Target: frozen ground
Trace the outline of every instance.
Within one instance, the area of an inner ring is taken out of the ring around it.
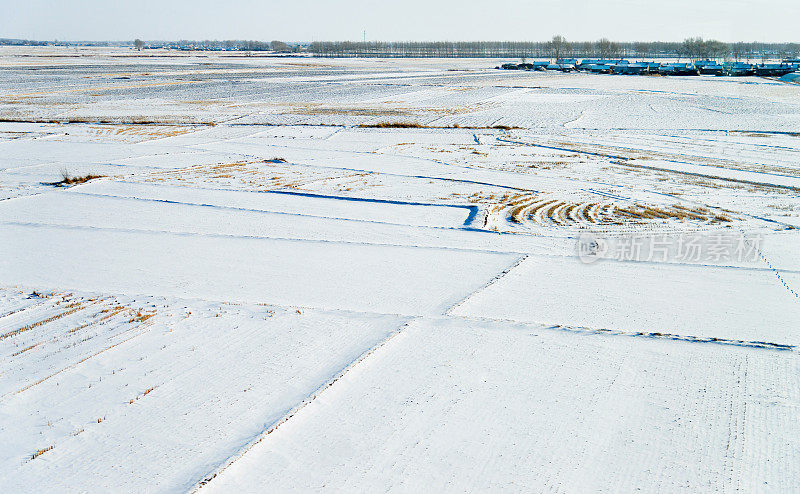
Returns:
[[[798,492],[800,469],[800,86],[762,78],[608,76],[497,71],[498,60],[351,60],[248,57],[109,50],[3,49],[0,53],[0,483],[3,492],[252,492],[495,491],[518,492]],[[71,187],[53,187],[63,174],[103,176]],[[418,123],[418,128],[375,128],[386,123]]]

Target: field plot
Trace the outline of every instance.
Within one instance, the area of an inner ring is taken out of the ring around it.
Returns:
[[[0,404],[3,414],[2,484],[11,491],[29,490],[31,478],[49,478],[54,468],[61,473],[51,479],[50,488],[63,491],[148,490],[184,490],[275,421],[365,351],[395,331],[403,320],[389,316],[368,316],[153,298],[139,299],[102,295],[48,294],[14,315],[16,325],[26,324],[19,333],[3,334],[4,382]]]
[[[210,485],[212,492],[277,490],[396,491],[579,491],[690,490],[790,490],[795,486],[786,478],[797,475],[799,425],[787,415],[799,396],[798,361],[793,354],[740,348],[722,352],[707,345],[560,333],[546,327],[433,320],[413,324],[350,374],[347,380],[304,408],[288,423],[223,472]],[[760,387],[765,374],[780,382],[780,391]],[[768,453],[776,448],[787,452],[778,461]],[[692,463],[680,458],[692,453]]]
[[[452,252],[439,249],[290,240],[188,235],[46,226],[5,225],[6,235],[0,241],[0,283],[10,284],[15,282],[44,287],[64,286],[71,289],[203,298],[213,300],[252,302],[266,301],[277,304],[410,315],[440,314],[450,306],[481,286],[516,260],[516,255],[470,251]]]
[[[184,187],[146,185],[116,181],[112,182],[95,182],[75,190],[81,193],[163,202],[208,206],[231,210],[256,211],[327,218],[338,218],[355,221],[449,228],[464,226],[473,214],[472,207],[426,204],[398,201],[385,201],[364,198],[360,199],[289,191],[267,191],[260,193],[237,191],[188,189]]]
[[[776,273],[766,267],[755,268],[607,261],[588,266],[575,259],[531,256],[501,280],[477,294],[456,308],[452,313],[466,316],[571,325],[636,332],[645,330],[656,335],[673,334],[725,340],[759,341],[800,346],[800,335],[795,330],[800,324],[800,300],[777,280]],[[782,276],[791,287],[800,285],[800,271],[782,272]],[[509,292],[517,295],[513,304],[506,303]],[[749,286],[749,291],[742,291],[741,286]]]
[[[493,70],[500,60],[325,59],[229,56],[148,50],[147,56],[116,49],[69,51],[2,48],[0,57],[0,417],[0,486],[8,492],[305,492],[309,491],[696,492],[788,492],[800,486],[800,200],[800,86],[759,77],[633,77]]]

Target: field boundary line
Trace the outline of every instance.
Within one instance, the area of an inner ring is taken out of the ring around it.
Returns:
[[[444,313],[445,316],[452,316],[451,312],[463,304],[473,296],[497,282],[531,256],[531,254],[525,254],[518,258],[515,262],[477,289],[471,292],[460,300],[448,308]]]
[[[384,347],[393,339],[400,334],[413,322],[419,317],[412,317],[379,342],[363,352],[346,366],[317,388],[308,396],[281,417],[269,425],[232,455],[227,458],[211,471],[203,476],[201,480],[197,481],[188,489],[188,493],[195,493],[208,484],[221,473],[246,454],[269,435],[293,417],[359,364]]]
[[[793,344],[785,344],[766,341],[746,340],[708,336],[696,336],[678,333],[642,331],[582,326],[548,322],[526,321],[506,318],[462,315],[449,316],[464,321],[476,321],[564,332],[578,334],[629,337],[656,340],[668,340],[685,343],[708,344],[798,353],[798,346]]]

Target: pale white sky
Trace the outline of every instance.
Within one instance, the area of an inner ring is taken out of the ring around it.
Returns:
[[[640,40],[681,40],[692,35],[729,41],[800,41],[800,0],[567,0],[407,0],[386,2],[359,0],[84,0],[0,0],[0,37],[58,40],[200,39],[244,39],[300,41],[325,40],[360,40],[364,29],[368,40],[545,40],[558,33],[573,41],[590,40],[606,37],[619,41]]]

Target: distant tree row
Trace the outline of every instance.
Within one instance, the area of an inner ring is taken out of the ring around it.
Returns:
[[[134,47],[138,50],[145,48],[162,48],[186,50],[231,51],[266,51],[289,52],[297,51],[296,47],[291,46],[284,42],[276,40],[269,42],[249,40],[190,40],[168,41],[152,41],[146,43],[140,39],[136,39],[133,43]]]
[[[612,58],[627,57],[650,58],[727,59],[777,58],[800,57],[800,43],[774,43],[746,42],[728,43],[700,38],[690,38],[680,42],[616,42],[603,38],[597,41],[569,42],[562,36],[556,36],[546,42],[504,42],[500,41],[466,42],[328,42],[318,41],[311,44],[310,51],[320,57],[432,57],[541,58]]]
[[[138,38],[133,41],[134,48],[140,50],[147,48],[162,48],[204,50],[264,51],[291,52],[299,51],[299,47],[290,45],[282,41],[274,40],[270,42],[251,40],[190,40],[168,41],[152,41],[146,42]],[[88,41],[40,41],[20,39],[0,38],[0,46],[45,46],[49,45],[64,46],[130,46],[130,42]]]
[[[200,41],[190,40],[179,40],[181,41],[170,43],[166,43],[166,47],[190,47],[195,49],[216,50],[231,50],[254,51],[268,51],[272,50],[271,43],[262,41],[248,40],[204,40]]]
[[[39,41],[20,39],[0,38],[0,46],[43,46],[49,43],[44,41]]]

